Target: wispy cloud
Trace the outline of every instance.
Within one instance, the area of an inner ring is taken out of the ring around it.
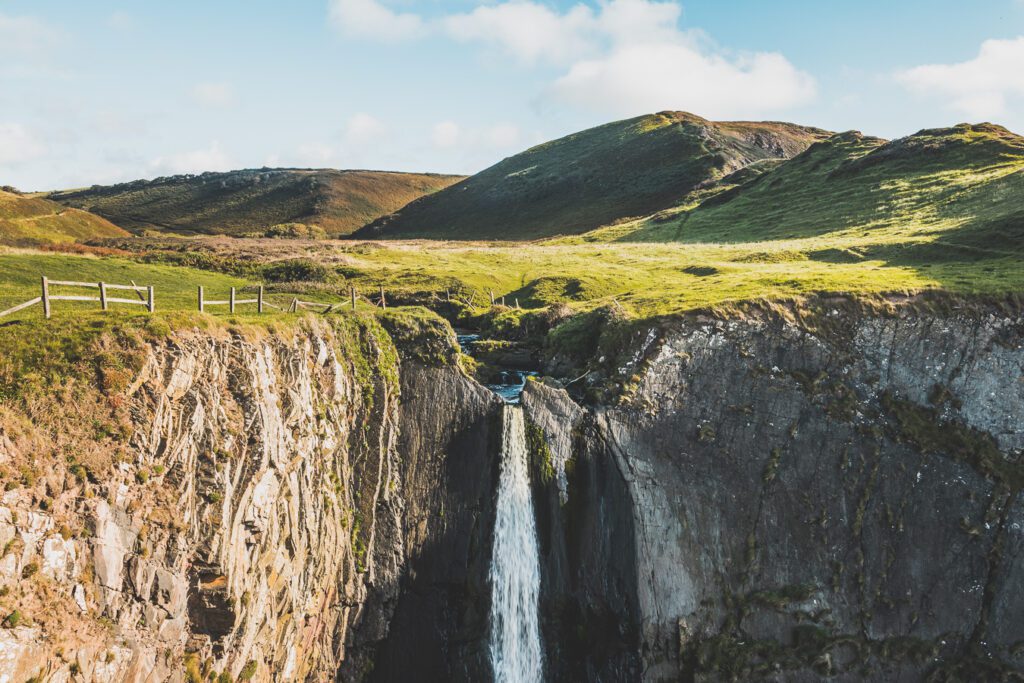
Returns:
[[[60,42],[62,31],[34,17],[28,16],[14,16],[0,12],[0,55],[16,56],[35,55],[42,54],[51,49]]]
[[[580,3],[563,12],[534,0],[510,0],[484,5],[464,13],[453,13],[430,20],[415,14],[398,14],[375,0],[332,0],[332,18],[344,15],[346,32],[369,38],[393,40],[431,35],[437,38],[479,45],[484,51],[500,53],[527,67],[542,65],[562,67],[563,73],[543,89],[542,97],[611,115],[628,115],[669,108],[680,108],[715,117],[760,115],[804,104],[816,98],[816,81],[777,52],[734,54],[716,46],[696,33],[679,28],[683,8],[678,2],[649,0],[608,0],[594,8]]]
[[[1008,112],[1008,99],[1024,96],[1024,36],[1013,39],[984,41],[975,58],[959,63],[923,65],[896,73],[897,80],[913,91],[924,94],[950,98],[949,106],[969,117],[979,119],[1003,116]]]
[[[390,42],[413,38],[424,33],[425,23],[422,18],[414,14],[396,12],[375,0],[331,0],[329,6],[330,19],[335,27],[346,36],[365,37],[386,42]]]
[[[218,141],[212,141],[209,146],[199,149],[156,158],[150,164],[151,171],[160,174],[174,174],[197,173],[208,171],[225,171],[234,168],[234,162]]]
[[[136,29],[136,22],[133,16],[126,12],[118,10],[111,13],[107,18],[107,25],[114,30],[125,32]]]
[[[235,96],[233,88],[228,83],[218,82],[205,82],[197,84],[193,87],[190,94],[194,101],[203,106],[214,108],[223,108],[231,106],[235,103]]]
[[[0,165],[14,166],[37,159],[45,155],[47,151],[47,146],[39,137],[23,124],[10,122],[0,122]]]

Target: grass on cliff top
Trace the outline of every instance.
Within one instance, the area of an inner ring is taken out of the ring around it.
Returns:
[[[579,310],[588,310],[615,303],[637,317],[667,315],[740,301],[789,298],[828,292],[857,294],[908,293],[937,288],[963,294],[995,294],[1024,291],[1024,264],[1019,256],[960,253],[935,244],[918,243],[888,242],[885,253],[864,257],[844,242],[823,237],[732,245],[628,244],[588,244],[568,245],[434,242],[336,243],[321,246],[317,255],[362,291],[373,291],[382,283],[390,293],[442,296],[446,288],[463,301],[471,299],[476,308],[488,304],[491,290],[507,304],[533,308],[564,302]]]
[[[0,253],[0,311],[40,295],[42,275],[54,280],[110,283],[128,285],[134,280],[140,286],[152,285],[155,289],[155,306],[157,311],[197,310],[197,286],[203,285],[207,299],[227,299],[230,287],[244,289],[245,298],[250,298],[254,281],[196,269],[141,263],[120,258],[100,258],[80,255],[9,251]],[[54,317],[74,316],[99,309],[99,303],[58,301],[51,303]],[[52,286],[51,294],[98,296],[98,289]],[[0,325],[13,319],[42,318],[42,307],[37,305],[0,319]],[[145,308],[120,304],[110,304],[112,310],[143,313]],[[136,296],[131,291],[109,291],[109,297],[130,298]]]

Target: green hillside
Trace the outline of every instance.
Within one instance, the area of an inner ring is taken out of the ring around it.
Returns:
[[[262,233],[281,224],[299,224],[317,227],[330,237],[344,236],[378,217],[396,210],[418,197],[434,192],[460,180],[460,176],[364,171],[281,169],[252,169],[199,175],[183,175],[49,193],[49,198],[66,205],[89,210],[127,228],[138,231],[152,229],[185,234],[231,234]]]
[[[70,208],[46,199],[24,195],[14,192],[0,190],[0,244],[15,246],[26,246],[50,243],[72,242],[92,239],[124,236],[128,233],[104,218],[81,210]]]
[[[683,112],[664,112],[604,125],[543,144],[509,158],[445,190],[413,202],[397,213],[381,218],[356,234],[367,238],[506,239],[521,240],[582,233],[626,218],[647,215],[675,204],[685,194],[758,161],[791,157],[829,134],[821,130],[783,123],[716,123]]]
[[[819,253],[815,257],[852,260],[884,255],[906,259],[913,253],[924,259],[945,259],[1022,253],[1024,237],[1024,138],[993,124],[963,125],[952,128],[922,131],[906,138],[890,142],[852,132],[840,134],[812,146],[804,153],[766,173],[737,184],[724,184],[698,204],[680,207],[646,219],[591,233],[585,239],[599,241],[658,241],[730,243],[827,237],[836,251]]]

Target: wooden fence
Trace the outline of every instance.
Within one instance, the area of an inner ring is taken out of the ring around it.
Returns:
[[[154,288],[152,286],[126,285],[99,282],[91,283],[87,282],[52,280],[43,275],[41,279],[41,296],[30,300],[0,312],[0,318],[40,303],[46,319],[51,317],[52,302],[61,301],[75,301],[98,302],[102,310],[107,311],[111,303],[145,306],[150,313],[154,312],[155,308]],[[51,292],[50,287],[69,287],[99,289],[98,296],[55,294]],[[115,297],[108,295],[109,290],[120,291],[134,291],[138,295],[138,299]]]
[[[30,300],[0,312],[0,318],[41,303],[46,319],[51,317],[52,301],[73,301],[98,302],[103,311],[109,310],[109,304],[143,305],[151,313],[155,311],[154,286],[138,286],[134,281],[129,285],[100,282],[95,283],[71,281],[51,280],[44,276],[41,279],[41,295]],[[205,312],[210,306],[226,306],[232,314],[238,306],[255,304],[257,313],[263,313],[267,307],[296,313],[301,309],[318,309],[325,313],[340,309],[348,305],[355,311],[359,299],[383,309],[388,308],[383,284],[379,288],[379,298],[375,300],[358,292],[354,286],[349,288],[349,301],[330,303],[303,301],[294,297],[285,309],[266,300],[264,294],[264,287],[259,285],[256,298],[239,299],[236,288],[230,288],[229,298],[225,300],[211,300],[206,298],[204,286],[198,286],[198,311]],[[51,292],[50,287],[72,287],[98,289],[98,296],[55,294]],[[450,289],[446,289],[444,296],[447,302],[458,300],[471,307],[476,295],[474,291],[469,299],[454,297]],[[134,291],[138,299],[114,297],[109,295],[110,291]],[[504,304],[504,297],[496,298],[494,292],[489,291],[492,306],[498,303]],[[519,309],[519,303],[517,298],[514,306]]]
[[[238,299],[235,286],[230,288],[229,300],[209,300],[205,299],[204,286],[198,286],[198,310],[203,313],[208,306],[220,306],[225,305],[229,306],[229,312],[234,313],[237,305],[257,304],[257,313],[263,313],[265,306],[277,307],[264,300],[264,287],[259,285],[256,299]]]

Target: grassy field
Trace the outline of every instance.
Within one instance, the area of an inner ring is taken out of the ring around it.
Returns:
[[[272,291],[304,291],[303,297],[329,301],[345,297],[350,284],[365,292],[374,292],[382,284],[393,298],[425,302],[449,289],[461,301],[472,300],[475,307],[487,306],[491,290],[508,305],[536,308],[563,302],[582,312],[611,304],[638,318],[665,315],[738,301],[788,298],[823,293],[912,293],[929,289],[943,289],[962,294],[995,294],[1024,290],[1024,264],[1020,255],[959,252],[936,246],[942,257],[927,258],[927,242],[889,240],[885,256],[866,257],[847,254],[852,243],[826,236],[736,244],[644,244],[620,243],[542,244],[416,241],[374,242],[210,239],[145,241],[134,243],[147,258],[181,258],[182,251],[211,268],[242,269],[253,280],[268,275],[262,268],[294,263],[318,266],[294,281],[271,283]]]
[[[441,189],[459,180],[460,176],[369,171],[282,169],[251,169],[221,173],[181,176],[49,193],[48,197],[66,205],[89,210],[129,229],[138,230],[150,229],[191,234],[240,234],[266,231],[276,225],[294,223],[316,226],[330,237],[347,235],[374,219],[398,209],[414,199]]]

